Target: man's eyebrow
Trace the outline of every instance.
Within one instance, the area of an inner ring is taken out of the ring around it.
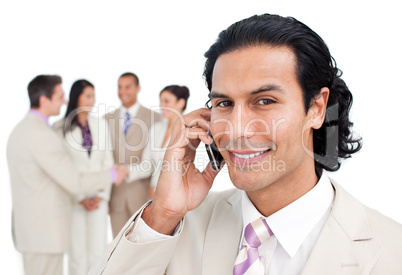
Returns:
[[[257,89],[250,92],[248,93],[252,95],[253,95],[264,92],[274,91],[283,92],[283,90],[279,85],[273,84],[270,84],[262,86],[261,87]],[[211,100],[217,98],[228,98],[230,97],[222,93],[218,92],[210,91],[212,92],[208,95]]]
[[[273,84],[267,84],[269,85],[265,85],[255,90],[250,92],[250,94],[254,95],[259,93],[273,91],[283,92],[283,90],[279,85]]]
[[[218,92],[211,91],[208,96],[210,100],[217,98],[230,98],[226,95]]]

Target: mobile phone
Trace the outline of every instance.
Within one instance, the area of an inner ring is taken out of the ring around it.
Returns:
[[[212,144],[205,144],[206,150],[211,163],[214,170],[218,171],[221,167],[223,160],[223,158],[219,151],[215,142],[214,140]],[[208,130],[208,134],[212,137],[211,133]]]

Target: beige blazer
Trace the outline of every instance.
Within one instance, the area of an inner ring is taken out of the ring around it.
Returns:
[[[111,183],[111,176],[108,170],[79,175],[73,162],[66,150],[63,142],[56,133],[38,116],[28,113],[24,119],[14,128],[10,135],[7,146],[7,158],[11,184],[13,211],[13,231],[14,243],[17,250],[24,253],[61,253],[68,249],[70,242],[70,235],[71,203],[70,194],[76,194],[110,189]]]
[[[79,173],[96,172],[112,168],[114,163],[111,146],[110,131],[107,122],[102,118],[99,119],[95,117],[88,116],[88,123],[92,139],[92,144],[91,153],[89,156],[86,149],[82,146],[83,138],[81,130],[78,126],[75,127],[64,135],[63,130],[65,126],[65,119],[61,119],[53,124],[52,127],[64,141],[67,151],[71,157]],[[74,202],[77,203],[87,197],[92,197],[96,196],[101,197],[104,201],[109,201],[110,197],[110,189],[106,189],[98,192],[93,192],[84,194],[80,194],[73,196]]]
[[[140,163],[142,154],[148,140],[148,133],[150,128],[153,123],[161,120],[161,115],[150,110],[140,105],[136,117],[132,119],[131,124],[125,137],[124,135],[119,122],[120,116],[120,109],[117,109],[114,113],[110,113],[105,115],[106,120],[110,128],[114,160],[116,164],[125,164],[127,165]],[[132,210],[130,215],[139,209],[146,201],[150,177],[141,179],[130,182],[123,182],[121,185],[112,187],[111,201],[110,203],[112,212],[120,212],[128,209]]]
[[[125,236],[138,223],[129,221],[114,241],[105,256],[91,270],[90,275],[129,274],[143,275],[164,274],[165,270],[168,275],[218,275],[232,274],[233,265],[236,258],[242,231],[241,204],[241,193],[237,190],[231,190],[219,193],[210,194],[200,207],[186,215],[183,227],[180,233],[171,239],[141,244],[136,244],[128,241]],[[402,274],[402,225],[361,204],[331,179],[335,192],[335,198],[332,211],[305,265],[302,275],[336,275],[340,274],[367,275]]]

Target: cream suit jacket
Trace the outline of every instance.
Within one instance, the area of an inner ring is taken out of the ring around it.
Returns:
[[[7,157],[11,184],[13,211],[13,231],[14,243],[17,250],[23,253],[62,253],[69,247],[71,227],[70,223],[71,215],[71,203],[70,194],[76,194],[110,189],[111,183],[110,171],[106,170],[95,173],[88,173],[80,175],[77,171],[73,162],[66,150],[63,142],[53,129],[52,129],[38,116],[28,113],[24,119],[15,127],[10,135],[7,146]]]
[[[148,133],[151,126],[154,122],[161,120],[161,115],[150,110],[140,105],[136,117],[131,119],[131,124],[126,135],[124,135],[119,122],[120,118],[120,109],[118,109],[113,113],[106,114],[105,118],[110,128],[113,152],[114,160],[116,164],[136,164],[141,162],[141,157],[148,140]],[[136,211],[147,201],[147,197],[150,177],[141,179],[130,182],[123,182],[121,185],[112,187],[111,201],[110,203],[112,212],[119,212],[128,209],[132,210],[131,215]]]
[[[61,119],[53,124],[52,127],[64,141],[67,151],[74,162],[78,172],[82,173],[102,171],[103,170],[112,168],[114,163],[112,152],[110,134],[109,128],[107,122],[102,118],[99,119],[95,117],[88,116],[88,123],[91,134],[92,142],[91,154],[89,156],[87,150],[82,146],[83,138],[81,130],[78,126],[75,127],[64,135],[63,130],[65,126],[65,119]],[[101,191],[75,195],[74,200],[75,203],[79,202],[87,197],[92,197],[96,195],[106,201],[109,201],[110,197],[110,189],[106,189]]]
[[[241,202],[241,192],[237,190],[231,190],[218,193],[213,193],[208,196],[201,206],[187,214],[178,235],[170,239],[141,244],[129,242],[125,236],[138,222],[130,220],[119,234],[112,244],[104,258],[95,265],[89,274],[93,275],[130,274],[141,275],[164,274],[165,270],[168,275],[227,275],[232,274],[233,265],[236,258],[242,231]],[[369,274],[376,275],[391,275],[402,274],[402,225],[361,204],[331,179],[335,192],[335,199],[331,213],[305,265],[302,275],[336,275],[340,274],[361,275]],[[133,219],[139,214],[137,212]]]

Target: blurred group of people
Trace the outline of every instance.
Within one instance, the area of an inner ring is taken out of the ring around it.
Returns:
[[[160,111],[153,111],[141,105],[137,99],[140,88],[139,78],[133,73],[128,72],[121,75],[118,80],[118,95],[121,102],[121,107],[103,117],[90,115],[95,103],[95,86],[87,80],[81,79],[74,82],[71,88],[66,113],[62,119],[50,126],[48,118],[60,114],[61,106],[66,103],[61,77],[54,75],[39,75],[28,84],[28,92],[30,100],[30,109],[27,115],[12,131],[7,146],[7,157],[10,175],[13,206],[13,235],[15,247],[23,256],[25,274],[63,274],[63,255],[68,250],[69,268],[69,275],[87,274],[90,268],[106,249],[107,241],[107,220],[109,215],[114,238],[130,217],[147,201],[152,198],[158,179],[165,150],[169,142],[174,123],[186,108],[190,90],[186,86],[168,85],[160,91]]]

